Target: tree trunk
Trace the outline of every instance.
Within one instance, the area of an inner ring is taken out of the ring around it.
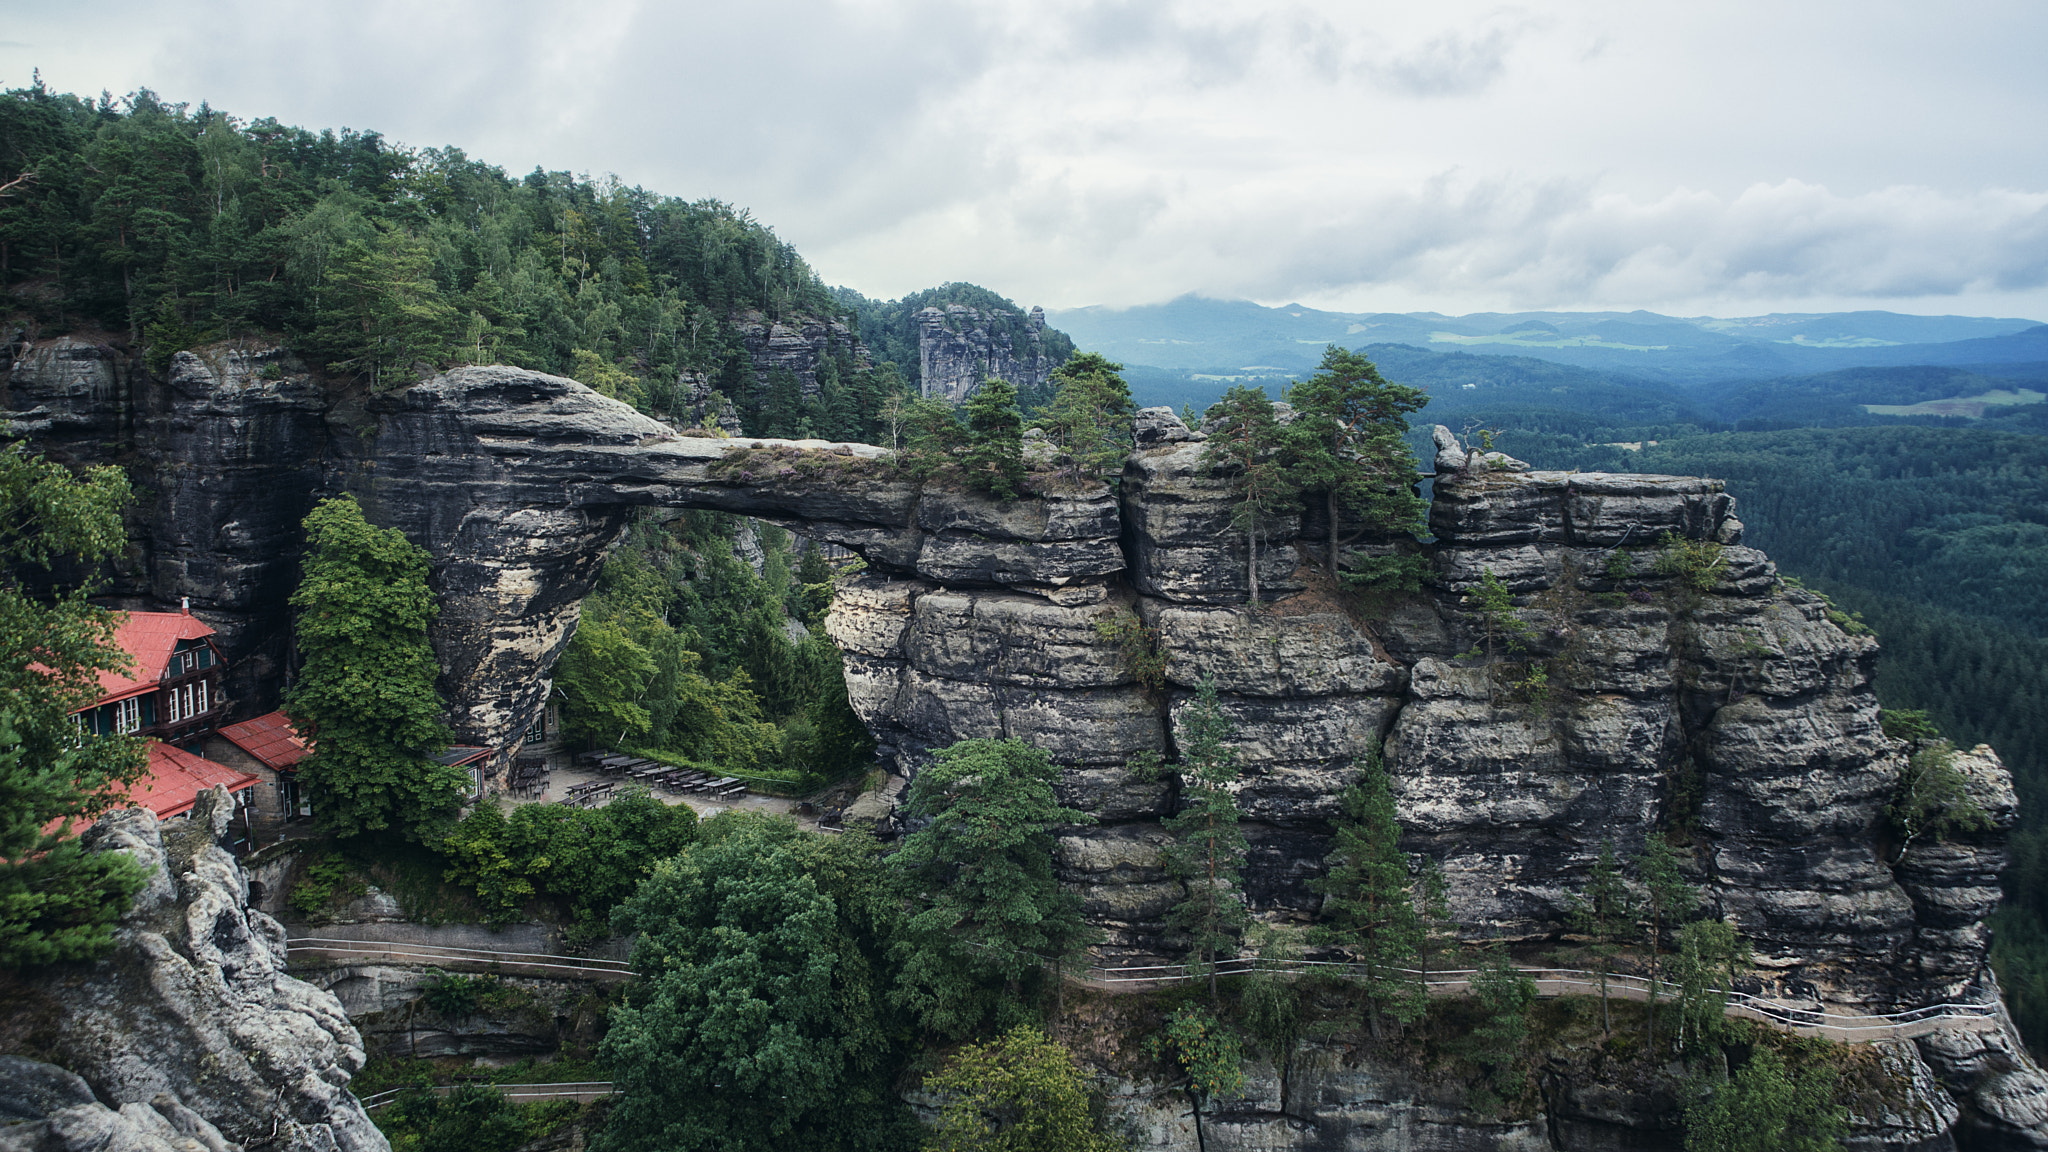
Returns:
[[[1338,503],[1335,489],[1331,488],[1326,494],[1328,523],[1328,571],[1333,580],[1338,578],[1340,537],[1338,517]]]
[[[1248,554],[1248,564],[1249,604],[1255,607],[1259,602],[1257,565],[1256,529],[1255,524],[1247,528]]]

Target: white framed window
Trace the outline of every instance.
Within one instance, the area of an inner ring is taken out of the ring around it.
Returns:
[[[117,733],[125,734],[139,731],[142,726],[141,717],[141,699],[136,696],[117,702],[115,709],[115,729]]]
[[[208,686],[206,681],[202,680],[196,683],[196,702],[195,715],[204,713],[209,709],[208,692]]]

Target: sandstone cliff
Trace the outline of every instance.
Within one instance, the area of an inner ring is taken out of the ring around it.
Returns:
[[[990,377],[1005,379],[1021,390],[1043,386],[1057,365],[1042,351],[1040,334],[1046,329],[1043,309],[1034,306],[1019,325],[1012,313],[983,310],[960,304],[949,304],[945,308],[927,307],[918,314],[921,388],[923,395],[959,403]]]
[[[636,507],[719,509],[774,520],[862,554],[870,568],[840,595],[827,626],[844,652],[851,699],[900,775],[863,808],[887,823],[890,796],[930,748],[970,736],[1016,736],[1040,744],[1065,766],[1064,796],[1102,822],[1060,838],[1058,866],[1109,935],[1111,959],[1173,955],[1161,918],[1174,893],[1159,860],[1170,787],[1134,779],[1125,766],[1136,751],[1172,752],[1178,723],[1200,679],[1214,677],[1246,755],[1246,891],[1262,917],[1308,918],[1339,792],[1369,750],[1384,750],[1410,851],[1445,864],[1457,922],[1471,936],[1547,940],[1605,838],[1632,853],[1653,827],[1685,830],[1696,882],[1757,943],[1760,986],[1776,997],[1884,1010],[1991,994],[1983,920],[1994,905],[2014,803],[2009,776],[1988,748],[1960,761],[1995,826],[1897,858],[1881,817],[1904,763],[1903,747],[1880,733],[1869,676],[1876,643],[1836,628],[1819,598],[1780,581],[1767,556],[1742,546],[1731,497],[1712,479],[1548,473],[1444,449],[1431,510],[1433,589],[1364,623],[1319,589],[1317,523],[1285,524],[1256,557],[1268,605],[1244,607],[1246,558],[1218,481],[1201,467],[1199,436],[1155,409],[1117,489],[1037,490],[1009,505],[908,484],[868,446],[688,439],[571,381],[508,368],[462,368],[396,394],[315,401],[310,383],[250,352],[212,358],[177,356],[170,381],[114,403],[72,379],[79,357],[18,358],[8,401],[23,428],[82,459],[125,434],[152,490],[177,493],[144,513],[131,587],[190,595],[207,618],[242,612],[249,651],[274,643],[257,589],[289,586],[293,525],[315,495],[354,490],[375,522],[398,527],[430,550],[443,609],[433,634],[458,736],[505,747],[528,725],[605,552]],[[2047,1083],[2009,1038],[1919,1045],[1985,1131],[2036,1132]],[[1486,624],[1466,595],[1490,570],[1514,595],[1528,651],[1470,658]],[[1156,630],[1165,682],[1142,685],[1103,624],[1122,615]],[[1659,565],[1666,536],[1698,547],[1693,570]]]
[[[0,1065],[0,1105],[44,1126],[24,1148],[172,1147],[223,1152],[232,1145],[304,1152],[386,1152],[388,1145],[345,1086],[365,1058],[362,1042],[334,996],[285,974],[285,931],[274,919],[248,908],[246,879],[222,842],[232,801],[218,788],[184,817],[162,825],[146,810],[128,809],[106,816],[85,835],[88,847],[130,854],[144,865],[150,879],[117,929],[115,947],[104,961],[39,969],[6,985],[6,1048],[69,1069],[69,1076],[19,1057]],[[36,1116],[7,1103],[11,1096],[34,1097]],[[17,1137],[17,1129],[0,1128],[0,1148]]]

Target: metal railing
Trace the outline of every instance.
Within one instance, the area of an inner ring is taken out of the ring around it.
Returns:
[[[1736,990],[1710,989],[1713,994],[1725,997],[1728,1014],[1745,1014],[1786,1027],[1872,1039],[1899,1038],[1933,1029],[1910,1031],[1917,1025],[1938,1025],[1954,1022],[1996,1022],[1999,1004],[1946,1002],[1888,1013],[1841,1013],[1819,1005],[1795,1005]],[[1367,966],[1351,962],[1300,960],[1280,962],[1243,957],[1214,964],[1219,975],[1263,971],[1295,975],[1323,972],[1341,976],[1363,975]],[[1207,970],[1190,973],[1186,964],[1084,969],[1084,980],[1109,984],[1162,984],[1207,979]],[[1517,966],[1516,971],[1537,983],[1540,993],[1551,995],[1598,993],[1602,977],[1597,971],[1550,967]],[[1431,994],[1449,994],[1468,991],[1475,969],[1430,970],[1422,982]],[[1638,976],[1610,972],[1604,977],[1610,993],[1630,999],[1649,999],[1651,980]],[[1656,981],[1658,996],[1675,998],[1679,989],[1667,980]],[[1400,968],[1391,970],[1399,976],[1425,977],[1423,970]],[[1890,1035],[1862,1037],[1858,1034],[1879,1032]]]
[[[488,1084],[508,1100],[513,1102],[568,1099],[588,1101],[611,1095],[614,1090],[612,1082],[564,1082],[545,1084]],[[425,1090],[439,1096],[449,1095],[455,1085],[411,1086],[386,1090],[358,1100],[367,1112],[389,1104],[406,1092]]]
[[[391,958],[401,962],[422,960],[565,971],[623,979],[632,977],[630,965],[626,961],[598,958],[529,953],[435,945],[334,938],[299,937],[287,940],[287,954],[314,954],[343,958]]]

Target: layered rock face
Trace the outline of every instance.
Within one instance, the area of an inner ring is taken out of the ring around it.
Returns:
[[[232,803],[223,789],[202,797],[190,816],[162,825],[147,811],[130,809],[106,816],[85,835],[89,848],[127,853],[143,865],[149,881],[117,929],[115,948],[103,962],[40,968],[9,986],[10,1024],[22,1027],[32,1054],[70,1070],[89,1090],[79,1099],[78,1084],[17,1066],[0,1067],[0,1104],[11,1085],[44,1083],[42,1119],[53,1143],[28,1147],[102,1147],[89,1134],[101,1131],[112,1146],[151,1147],[148,1136],[170,1147],[224,1152],[229,1143],[310,1152],[386,1152],[388,1144],[344,1086],[366,1059],[362,1043],[334,996],[285,974],[285,932],[276,920],[248,908],[246,882],[236,861],[221,844]],[[141,1134],[126,1146],[123,1125]]]
[[[850,355],[856,363],[865,366],[868,356],[856,333],[840,321],[808,317],[794,318],[787,322],[771,321],[757,313],[734,318],[758,379],[764,382],[773,370],[787,370],[797,378],[805,395],[815,394],[820,386],[817,374],[820,363],[836,353]]]
[[[1046,327],[1043,309],[1033,306],[1022,322],[1021,337],[1012,334],[1015,313],[987,312],[964,305],[951,304],[942,309],[928,306],[918,314],[921,388],[923,395],[961,402],[989,377],[1004,379],[1021,389],[1042,386],[1055,366],[1042,350],[1040,335]]]
[[[194,479],[152,521],[192,507],[190,528],[152,523],[148,553],[211,559],[252,589],[290,560],[238,541],[276,538],[277,508],[246,491],[268,479],[359,496],[373,522],[401,528],[435,558],[432,582],[442,597],[433,635],[457,734],[510,750],[538,707],[604,553],[637,508],[711,508],[779,522],[855,551],[869,563],[839,596],[827,627],[844,651],[851,699],[899,775],[862,809],[887,825],[891,801],[931,749],[971,736],[1016,736],[1044,747],[1063,766],[1066,802],[1095,814],[1098,824],[1060,837],[1061,873],[1108,935],[1107,960],[1178,956],[1163,912],[1179,893],[1161,866],[1169,784],[1134,775],[1139,752],[1172,756],[1189,706],[1205,678],[1236,725],[1249,851],[1244,888],[1259,916],[1307,919],[1321,900],[1310,884],[1358,761],[1383,754],[1411,853],[1439,860],[1451,879],[1453,915],[1468,935],[1528,940],[1555,938],[1568,895],[1609,839],[1624,854],[1655,829],[1678,828],[1711,910],[1728,915],[1757,943],[1760,983],[1774,995],[1884,1010],[1989,995],[1984,923],[2014,815],[2010,778],[1987,748],[1959,760],[1993,825],[1937,845],[1885,842],[1884,806],[1905,767],[1905,747],[1884,737],[1869,682],[1875,646],[1828,619],[1826,606],[1742,545],[1732,501],[1717,481],[1684,478],[1537,472],[1451,443],[1438,456],[1429,593],[1384,607],[1371,620],[1348,612],[1314,559],[1324,555],[1314,519],[1278,523],[1250,557],[1243,536],[1227,530],[1230,493],[1203,465],[1200,435],[1151,410],[1117,491],[1042,485],[1006,505],[957,492],[920,490],[861,445],[690,439],[568,380],[507,368],[458,369],[408,390],[327,404],[324,442],[289,459],[263,449],[311,417],[291,374],[180,357],[172,377],[191,393],[170,406],[173,431],[151,432],[155,477],[184,470]],[[1936,1069],[1952,1068],[1984,1101],[1964,1110],[2024,1118],[2045,1085],[2009,1038],[1980,1051],[1927,1050]],[[245,495],[215,498],[205,481],[211,453],[226,453]],[[143,564],[136,579],[171,594],[191,561]],[[31,407],[57,412],[54,396],[94,405],[92,387],[45,387]],[[272,529],[218,533],[212,550],[196,543],[243,510]],[[1505,612],[1486,612],[1473,594],[1491,578],[1513,599]],[[1258,564],[1262,601],[1248,608],[1248,562]],[[1164,671],[1148,684],[1135,654],[1159,657]]]

